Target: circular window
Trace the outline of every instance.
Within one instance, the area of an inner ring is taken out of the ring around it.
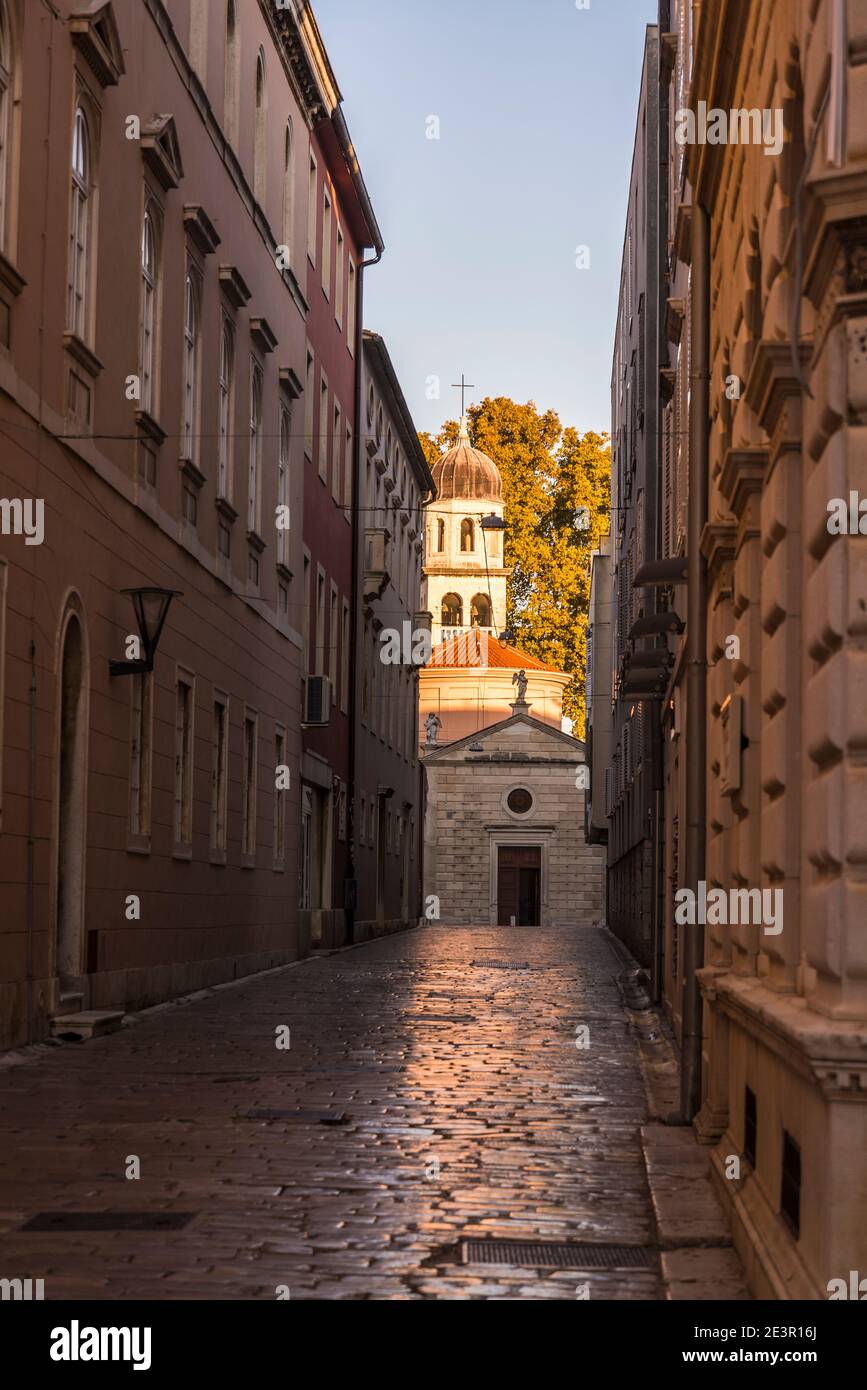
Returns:
[[[534,803],[531,793],[526,788],[515,788],[508,794],[507,803],[509,810],[518,815],[526,815],[531,811]]]

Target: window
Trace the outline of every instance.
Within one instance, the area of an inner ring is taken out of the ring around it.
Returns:
[[[140,349],[140,408],[151,415],[155,415],[156,331],[157,299],[157,235],[154,210],[150,205],[145,212],[142,225],[141,256],[141,273],[142,279],[141,300]]]
[[[475,550],[474,527],[473,521],[469,519],[465,519],[461,521],[460,539],[460,547],[462,552],[472,552]]]
[[[326,186],[323,191],[322,259],[321,270],[321,278],[322,288],[326,298],[330,297],[331,244],[332,230],[332,201],[329,191]]]
[[[344,476],[344,496],[343,501],[346,520],[351,522],[351,511],[353,503],[353,488],[354,466],[353,443],[353,432],[351,426],[347,425],[345,441]]]
[[[361,721],[367,725],[370,711],[370,678],[371,656],[371,638],[369,622],[365,618],[363,632],[362,661],[363,659],[361,701]]]
[[[314,360],[312,349],[308,345],[306,356],[305,400],[304,404],[305,412],[304,420],[305,434],[305,452],[312,460],[313,454],[314,416],[314,381],[315,377]]]
[[[220,347],[219,384],[218,495],[228,500],[231,496],[232,411],[234,346],[234,332],[232,322],[224,316],[222,324]]]
[[[193,269],[188,269],[185,285],[183,392],[182,452],[185,459],[195,463],[198,451],[198,424],[200,389],[199,373],[201,345],[199,285]]]
[[[303,557],[303,602],[302,625],[303,651],[303,671],[305,675],[310,672],[310,619],[311,597],[311,563],[309,554],[305,553]]]
[[[226,36],[224,88],[224,122],[227,136],[232,144],[237,145],[238,135],[238,102],[240,59],[240,35],[236,17],[236,0],[227,0],[226,15]]]
[[[342,229],[338,225],[336,237],[335,293],[335,316],[338,326],[342,327],[344,307],[344,240]]]
[[[244,728],[243,761],[242,836],[242,854],[248,860],[254,859],[256,852],[257,749],[257,729],[258,717],[254,711],[245,711]]]
[[[527,815],[533,808],[534,800],[530,791],[525,788],[515,788],[507,795],[507,807],[514,815]]]
[[[471,601],[471,625],[486,628],[492,627],[491,605],[488,596],[481,594],[476,594]]]
[[[0,249],[5,250],[7,246],[7,182],[9,174],[10,152],[12,133],[12,117],[14,97],[12,41],[6,5],[0,0]]]
[[[186,526],[196,529],[198,517],[197,513],[198,507],[198,499],[196,490],[192,485],[185,483],[182,489],[182,516]]]
[[[311,150],[309,157],[308,174],[308,218],[307,241],[307,255],[315,266],[316,252],[317,206],[317,161]]]
[[[290,452],[291,432],[291,416],[289,410],[282,408],[280,414],[280,433],[277,482],[277,504],[282,509],[277,516],[281,523],[277,529],[277,564],[288,565],[288,545],[289,489]]]
[[[263,376],[261,367],[254,359],[251,368],[251,392],[248,482],[248,531],[258,534],[260,522],[261,463],[262,447],[262,406]]]
[[[320,403],[318,427],[319,431],[318,464],[319,477],[327,483],[328,463],[328,442],[329,420],[328,405],[329,393],[327,381],[323,373],[320,377]]]
[[[294,238],[293,222],[294,218],[294,144],[292,123],[290,119],[286,125],[284,153],[283,209],[282,214],[282,237],[283,243],[289,251],[290,257]]]
[[[192,851],[193,740],[194,702],[194,685],[192,676],[179,675],[176,684],[175,778],[174,801],[174,838],[176,850]]]
[[[91,161],[91,142],[89,126],[83,109],[79,104],[74,113],[72,147],[72,179],[68,271],[67,329],[84,341],[87,336],[87,317],[90,273]]]
[[[153,680],[152,673],[142,673],[133,677],[131,683],[132,716],[131,722],[129,827],[130,835],[136,837],[146,837],[150,835],[151,769],[152,757],[151,753],[152,699]]]
[[[140,440],[138,458],[138,474],[140,483],[149,490],[154,491],[156,487],[156,471],[157,463],[155,451],[147,442]]]
[[[343,439],[342,411],[340,406],[335,399],[333,417],[332,492],[335,502],[340,503],[342,483],[341,474],[341,459]]]
[[[359,835],[359,843],[365,844],[366,820],[367,810],[366,797],[362,794],[360,800]]]
[[[347,335],[349,350],[354,353],[355,349],[356,325],[356,267],[350,255],[348,263],[347,310]]]
[[[263,52],[259,52],[256,67],[254,144],[253,161],[253,178],[254,194],[260,205],[264,203],[266,190],[266,178],[267,152],[266,141],[267,119],[265,74],[265,62]]]
[[[277,770],[275,775],[274,810],[274,868],[281,868],[285,867],[286,845],[287,789],[283,784],[285,777],[279,770],[286,766],[287,756],[286,730],[278,724],[275,728],[275,762]]]
[[[218,526],[218,554],[220,558],[224,563],[224,568],[228,569],[230,564],[231,556],[231,530],[229,526],[226,522],[221,520]]]
[[[341,639],[340,703],[341,710],[345,713],[348,711],[349,697],[350,630],[350,611],[349,602],[344,598],[342,606]]]
[[[316,660],[315,674],[325,674],[325,645],[326,641],[325,624],[325,600],[326,584],[325,575],[320,566],[317,576],[316,605],[316,629],[315,638]]]
[[[339,599],[337,587],[332,581],[330,593],[329,627],[328,644],[328,672],[335,694],[337,690],[338,668],[339,629],[338,623]]]
[[[227,847],[227,810],[229,710],[228,697],[215,690],[213,705],[213,750],[210,842],[212,857],[225,858]]]
[[[461,627],[463,622],[463,612],[462,601],[459,595],[451,593],[444,596],[441,611],[441,625],[447,627]]]
[[[437,553],[443,553],[445,549],[446,526],[444,521],[441,517],[436,524],[436,549]]]

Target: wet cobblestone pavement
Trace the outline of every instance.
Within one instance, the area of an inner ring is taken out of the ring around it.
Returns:
[[[615,978],[622,967],[599,929],[426,927],[150,1010],[118,1034],[51,1049],[0,1072],[0,1276],[45,1278],[45,1298],[272,1299],[287,1285],[292,1298],[575,1298],[586,1281],[591,1299],[662,1298],[656,1258],[648,1270],[546,1270],[460,1263],[458,1242],[469,1238],[651,1245],[654,1230],[639,1133],[648,1113],[636,1044],[629,1032]],[[188,1225],[177,1231],[31,1232],[20,1229],[39,1211],[192,1212]],[[299,1110],[311,1113],[281,1118],[250,1117],[248,1111]],[[577,1024],[590,1027],[590,1049],[575,1049]],[[141,1178],[125,1177],[129,1155],[140,1158]],[[289,1050],[275,1046],[281,1026],[292,1029]]]

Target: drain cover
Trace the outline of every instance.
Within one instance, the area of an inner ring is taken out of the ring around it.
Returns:
[[[465,1015],[408,1014],[404,1015],[404,1017],[416,1023],[473,1023],[477,1021],[475,1016]]]
[[[461,1255],[463,1264],[494,1264],[524,1267],[570,1269],[582,1269],[653,1268],[654,1254],[649,1248],[606,1245],[584,1245],[568,1243],[543,1243],[501,1240],[467,1240],[462,1243]]]
[[[477,967],[506,970],[527,970],[531,968],[529,962],[520,963],[503,961],[473,960],[472,965]]]
[[[21,1229],[28,1232],[45,1232],[112,1231],[116,1230],[139,1231],[163,1231],[183,1229],[192,1219],[195,1213],[170,1211],[156,1212],[85,1212],[49,1211],[36,1214]]]
[[[344,1111],[324,1111],[312,1110],[263,1108],[246,1111],[245,1117],[254,1120],[286,1120],[309,1124],[323,1124],[338,1125],[346,1123],[348,1118]]]

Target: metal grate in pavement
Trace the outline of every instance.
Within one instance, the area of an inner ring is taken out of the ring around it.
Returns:
[[[514,962],[502,961],[472,960],[472,966],[492,969],[511,970],[526,970],[530,969],[530,962],[524,962],[518,963]]]
[[[453,1014],[455,1015],[421,1014],[408,1013],[403,1016],[408,1020],[411,1020],[416,1023],[475,1023],[477,1020],[475,1016]]]
[[[550,1243],[488,1239],[463,1241],[461,1249],[462,1264],[508,1265],[522,1267],[569,1269],[649,1269],[655,1266],[655,1252],[649,1248],[608,1245],[592,1245],[568,1243]]]
[[[172,1211],[152,1212],[133,1212],[111,1211],[95,1212],[47,1211],[38,1213],[19,1229],[28,1232],[72,1232],[125,1230],[130,1231],[166,1231],[184,1229],[196,1213]]]
[[[300,1123],[313,1124],[340,1125],[346,1123],[348,1118],[345,1112],[332,1110],[306,1110],[302,1109],[258,1108],[245,1112],[245,1118],[256,1120],[286,1120]]]

